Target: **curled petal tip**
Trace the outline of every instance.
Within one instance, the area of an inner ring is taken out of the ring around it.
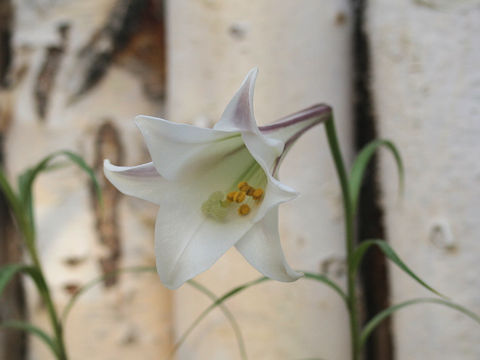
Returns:
[[[256,77],[258,74],[259,70],[257,66],[256,66],[252,68],[247,75],[247,77],[253,76],[252,75]]]
[[[250,87],[250,93],[251,91],[253,96],[254,87],[258,73],[258,67],[255,67],[250,70],[245,79],[245,83],[249,83]]]
[[[104,159],[104,170],[112,172],[118,172],[122,171],[125,167],[117,166],[111,163],[109,159]]]
[[[137,115],[136,117],[135,115],[134,121],[138,128],[142,129],[142,125],[146,120],[151,119],[151,117],[143,115]]]

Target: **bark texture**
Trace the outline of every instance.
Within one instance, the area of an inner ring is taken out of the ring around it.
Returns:
[[[5,163],[5,139],[6,131],[11,119],[12,109],[12,98],[10,93],[9,72],[11,67],[12,51],[12,42],[13,8],[10,1],[0,1],[0,8],[0,166],[4,171]],[[0,195],[0,266],[20,261],[22,257],[22,249],[20,241],[13,233],[14,229],[6,200]],[[24,320],[26,313],[24,288],[20,277],[16,276],[4,291],[0,299],[0,322],[11,320]],[[24,360],[26,356],[26,337],[24,333],[17,331],[0,331],[0,359]]]
[[[396,171],[391,157],[387,154],[381,158],[382,184],[386,214],[386,230],[389,241],[414,270],[435,288],[476,313],[480,313],[479,242],[480,224],[477,217],[480,212],[480,168],[478,163],[480,127],[479,117],[480,77],[480,48],[477,35],[480,31],[480,1],[464,1],[420,0],[414,1],[372,0],[369,6],[368,31],[372,48],[373,88],[380,136],[390,138],[399,146],[406,165],[406,187],[403,199],[398,198]],[[399,360],[423,358],[443,360],[452,359],[472,360],[480,358],[480,337],[477,324],[455,311],[433,305],[418,305],[398,312],[394,318],[395,357]],[[425,291],[397,269],[392,268],[392,303],[427,295]]]
[[[169,77],[168,102],[170,120],[208,126],[216,122],[248,71],[256,65],[260,69],[255,96],[255,110],[257,121],[264,124],[318,102],[326,102],[334,106],[346,157],[351,153],[351,123],[350,40],[351,18],[348,1],[302,1],[301,6],[292,1],[183,1],[173,0],[168,2]],[[244,335],[248,354],[250,359],[283,359],[322,358],[332,360],[348,360],[349,354],[347,315],[341,300],[330,290],[317,283],[301,280],[292,284],[272,282],[259,285],[236,296],[227,304],[237,317]],[[303,195],[294,202],[281,207],[281,235],[288,260],[295,268],[316,271],[324,269],[336,280],[343,284],[344,250],[342,232],[342,211],[340,194],[323,129],[318,126],[297,143],[283,164],[280,174],[282,181],[297,189]],[[179,359],[239,359],[238,352],[232,330],[222,314],[218,312],[206,319],[179,352]],[[233,248],[198,279],[219,294],[258,275]],[[199,312],[207,305],[208,301],[191,301],[194,294],[191,289],[184,287],[175,292],[175,315],[176,333],[181,334]]]
[[[35,185],[36,214],[39,250],[57,307],[61,310],[73,293],[90,280],[127,266],[154,265],[152,225],[156,210],[143,202],[121,196],[103,177],[102,164],[104,158],[121,165],[145,162],[148,158],[139,133],[132,119],[139,113],[161,115],[164,110],[163,97],[165,85],[165,47],[162,3],[154,0],[94,0],[88,1],[17,1],[13,33],[13,63],[10,70],[12,107],[6,142],[8,150],[6,161],[9,174],[13,177],[54,150],[67,149],[79,153],[95,170],[104,192],[104,208],[99,207],[87,177],[76,166],[65,166],[39,177]],[[70,359],[151,359],[166,356],[171,346],[171,293],[161,286],[155,274],[124,274],[107,276],[104,282],[84,295],[77,304],[65,325],[66,338]],[[32,321],[41,327],[48,328],[45,310],[34,289],[28,284],[28,307]],[[41,360],[51,358],[43,344],[32,339],[30,358]]]

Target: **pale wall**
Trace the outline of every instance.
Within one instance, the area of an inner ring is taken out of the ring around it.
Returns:
[[[478,259],[480,252],[479,234],[480,230],[480,169],[478,159],[480,152],[480,49],[478,35],[480,31],[480,1],[437,1],[371,0],[368,13],[368,31],[372,53],[373,85],[377,123],[381,137],[391,138],[399,147],[406,165],[406,186],[404,198],[398,201],[396,172],[390,155],[382,156],[381,173],[388,240],[413,269],[433,287],[474,311],[480,314],[480,267]],[[444,309],[436,305],[419,305],[399,312],[394,318],[394,339],[397,360],[424,359],[449,360],[454,359],[471,360],[480,358],[480,331],[477,323],[450,309]],[[397,270],[392,269],[392,303],[428,294],[423,289]]]
[[[186,1],[170,0],[168,4],[169,85],[168,120],[210,126],[215,122],[249,70],[256,65],[260,70],[255,93],[255,112],[258,123],[264,124],[316,103],[325,102],[334,106],[345,153],[349,153],[351,125],[350,18],[348,1],[206,1]],[[317,357],[333,360],[349,359],[349,341],[347,316],[343,305],[334,293],[320,284],[300,280],[294,284],[274,283],[263,284],[238,295],[227,304],[237,317],[244,335],[249,357],[253,359],[295,359]],[[343,258],[343,222],[340,193],[322,126],[318,127],[301,139],[288,156],[281,171],[281,180],[301,192],[302,196],[290,204],[281,206],[281,236],[288,261],[296,268],[319,272],[325,260]],[[179,359],[239,359],[238,352],[231,328],[221,313],[217,311],[204,322],[181,349]],[[233,248],[210,270],[197,279],[220,295],[240,283],[260,276]],[[200,300],[191,288],[183,287],[175,293],[175,313],[176,335],[180,335],[195,317],[209,302]],[[344,276],[335,277],[335,270],[330,269],[335,280],[344,283]]]

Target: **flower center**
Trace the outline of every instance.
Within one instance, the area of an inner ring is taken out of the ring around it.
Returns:
[[[235,216],[247,216],[254,208],[259,206],[264,196],[264,187],[267,182],[263,169],[256,163],[250,167],[242,174],[241,179],[247,179],[236,182],[236,186],[231,188],[229,192],[225,193],[221,191],[216,191],[212,193],[206,201],[202,203],[201,209],[204,215],[218,221],[225,221],[228,215],[236,211]],[[249,185],[254,183],[256,186]]]

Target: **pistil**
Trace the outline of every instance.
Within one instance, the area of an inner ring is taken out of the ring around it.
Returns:
[[[255,188],[249,185],[247,181],[240,181],[237,185],[238,190],[229,192],[226,196],[220,191],[213,192],[206,201],[202,204],[201,211],[207,216],[219,221],[224,221],[228,213],[228,208],[235,203],[240,204],[237,209],[238,216],[247,216],[251,211],[251,206],[258,206],[264,194],[264,190],[261,188]]]

